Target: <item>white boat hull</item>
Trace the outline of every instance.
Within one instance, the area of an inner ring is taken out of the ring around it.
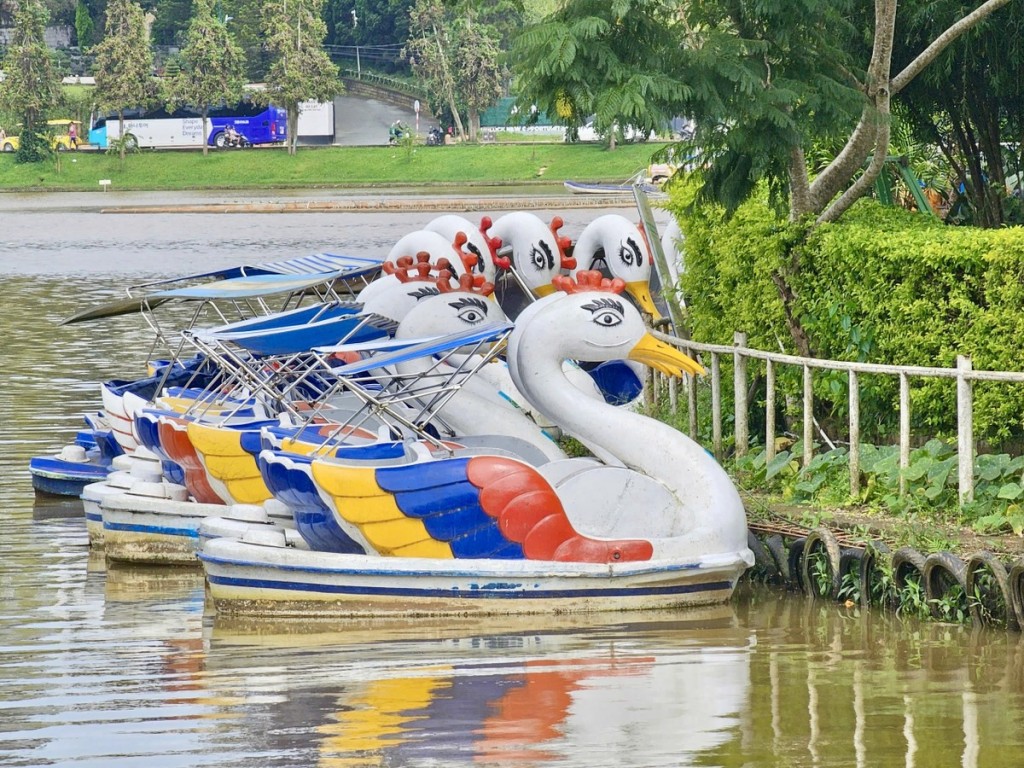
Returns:
[[[730,598],[739,577],[748,566],[748,552],[703,558],[700,562],[656,561],[608,564],[513,560],[400,558],[315,552],[222,538],[204,542],[200,555],[214,605],[219,614],[284,617],[319,617],[485,615],[588,612],[655,609],[723,603]]]
[[[102,548],[104,543],[103,521],[101,504],[105,497],[127,493],[135,482],[161,483],[162,472],[159,460],[142,447],[136,455],[120,455],[114,458],[110,472],[104,481],[89,484],[84,487],[80,497],[83,504],[90,547]]]
[[[197,565],[196,554],[203,536],[240,536],[248,532],[262,532],[268,529],[279,535],[286,535],[289,542],[295,544],[302,543],[297,531],[285,532],[286,527],[295,528],[289,509],[272,500],[267,506],[206,504],[182,498],[183,487],[165,483],[161,486],[168,493],[180,492],[176,498],[138,493],[139,485],[134,485],[128,493],[122,490],[100,495],[97,504],[102,519],[101,542],[109,559],[118,562],[153,565]]]
[[[162,565],[195,565],[199,539],[199,526],[206,518],[226,514],[228,506],[149,497],[123,493],[104,497],[100,503],[103,525],[103,547],[109,560],[128,563]]]

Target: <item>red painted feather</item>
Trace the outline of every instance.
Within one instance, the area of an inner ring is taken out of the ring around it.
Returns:
[[[479,503],[486,513],[497,520],[501,531],[509,540],[522,544],[526,559],[583,562],[609,562],[649,560],[654,549],[649,541],[639,540],[605,541],[582,536],[572,526],[556,493],[547,480],[527,464],[502,457],[474,457],[467,463],[467,479],[480,490]]]

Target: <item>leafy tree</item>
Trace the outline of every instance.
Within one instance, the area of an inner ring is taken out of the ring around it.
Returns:
[[[47,9],[49,13],[49,19],[52,26],[69,27],[73,25],[75,19],[76,7],[76,0],[44,0]]]
[[[321,17],[324,0],[276,0],[264,6],[263,23],[267,47],[273,59],[266,77],[266,89],[262,94],[265,99],[284,108],[288,116],[288,153],[294,156],[296,149],[299,104],[304,101],[329,101],[343,89],[337,67],[322,48],[327,26]]]
[[[326,0],[325,17],[328,28],[327,40],[331,45],[351,47],[364,46],[362,62],[387,71],[406,67],[400,55],[401,49],[409,35],[409,13],[413,0]],[[354,51],[345,55],[355,56]]]
[[[50,14],[39,0],[22,0],[16,9],[14,31],[1,65],[7,77],[0,86],[0,111],[16,116],[21,120],[20,141],[17,157],[17,162],[37,162],[49,155],[49,138],[45,130],[48,113],[59,104],[61,93],[61,81],[43,34]]]
[[[155,103],[157,96],[157,89],[152,76],[153,56],[146,31],[142,9],[138,4],[129,0],[111,0],[106,9],[105,38],[92,49],[95,56],[96,100],[99,108],[117,112],[120,126],[119,157],[123,163],[129,140],[124,131],[124,114],[127,109],[146,108]]]
[[[645,134],[665,126],[678,108],[692,93],[686,78],[676,71],[680,64],[679,50],[683,31],[678,20],[677,2],[639,2],[626,13],[621,2],[609,3],[604,0],[583,0],[563,5],[551,15],[531,25],[514,41],[512,57],[520,110],[525,114],[533,105],[568,127],[571,136],[593,114],[596,130],[613,135],[613,126],[633,125]]]
[[[480,127],[480,113],[497,102],[502,95],[507,72],[499,64],[502,52],[500,48],[496,30],[475,19],[471,12],[459,17],[456,23],[457,33],[455,82],[460,101],[465,105],[469,119],[469,141],[476,141]]]
[[[553,113],[575,118],[574,110],[592,98],[597,111],[647,127],[642,121],[657,115],[678,114],[695,120],[694,142],[680,148],[684,156],[695,151],[702,169],[701,199],[719,202],[731,212],[766,181],[777,205],[787,199],[791,220],[807,217],[817,224],[834,221],[871,188],[885,166],[890,137],[891,100],[959,36],[1010,1],[986,0],[951,24],[911,57],[898,73],[891,72],[896,36],[897,0],[876,0],[871,18],[863,5],[845,0],[617,0],[606,6],[598,0],[569,0],[544,23],[530,27],[518,41],[514,55],[523,94],[562,107]],[[798,353],[811,357],[810,340],[801,323],[795,286],[801,274],[800,241],[790,243],[772,275]],[[811,178],[804,152],[822,136],[839,140],[841,150]]]
[[[263,82],[271,61],[270,53],[265,44],[263,28],[263,11],[264,3],[259,0],[215,0],[214,15],[222,20],[243,51],[246,64],[246,75],[249,82]]]
[[[231,103],[240,99],[245,81],[244,70],[244,56],[241,49],[230,35],[224,22],[214,16],[212,0],[195,0],[195,12],[188,28],[185,45],[181,52],[181,71],[171,80],[170,101],[174,104],[188,104],[201,110],[203,125],[203,138],[208,135],[208,116],[210,106],[224,102]],[[208,144],[204,140],[203,147],[204,157],[208,151]]]
[[[173,45],[180,44],[189,26],[190,20],[194,12],[193,0],[159,0],[154,6],[155,17],[151,27],[152,42],[157,45]]]
[[[1017,2],[975,26],[952,44],[905,89],[903,103],[919,138],[940,148],[954,172],[954,179],[964,186],[964,198],[970,202],[972,224],[990,227],[1001,226],[1006,220],[1007,206],[1004,144],[1009,138],[1018,143],[1024,135],[1024,81],[1020,79],[1019,64],[1024,53],[1022,35],[1024,24],[1024,8]],[[899,20],[908,33],[907,43],[897,48],[894,59],[900,66],[962,12],[962,2],[950,0],[935,2],[908,0],[900,8]],[[1020,183],[1019,153],[1019,148],[1009,159]]]
[[[588,105],[600,116],[648,128],[656,118],[679,114],[696,120],[695,147],[705,168],[703,195],[733,209],[766,179],[779,201],[787,198],[792,219],[812,214],[818,222],[833,221],[869,190],[884,166],[888,146],[890,103],[949,43],[1010,0],[986,0],[937,34],[896,73],[891,72],[896,36],[897,0],[875,0],[873,17],[851,0],[612,0],[569,0],[541,23],[527,28],[515,45],[514,56],[522,97],[552,106],[551,113],[572,121]],[[842,149],[812,180],[803,154],[817,137],[842,136]]]
[[[439,0],[417,0],[411,10],[410,38],[404,51],[408,56],[414,73],[426,83],[432,107],[436,113],[445,107],[450,112],[458,135],[464,137],[465,131],[457,103],[455,79],[453,74],[455,41],[453,31],[445,22],[444,7]]]
[[[82,0],[76,4],[75,17],[75,27],[77,44],[83,48],[87,48],[92,45],[95,27],[88,5]]]
[[[435,111],[449,110],[460,136],[466,136],[460,110],[465,110],[469,119],[469,140],[475,141],[479,128],[480,112],[495,103],[502,94],[506,74],[501,64],[500,32],[497,26],[486,19],[472,0],[447,5],[441,0],[416,0],[410,14],[411,35],[406,47],[414,72],[425,81]]]

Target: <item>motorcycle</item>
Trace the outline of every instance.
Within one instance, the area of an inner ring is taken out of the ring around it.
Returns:
[[[438,146],[444,144],[444,133],[437,127],[432,127],[428,132],[426,138],[426,145],[431,146]]]
[[[397,145],[406,137],[411,135],[411,131],[405,123],[397,121],[389,127],[389,145]]]

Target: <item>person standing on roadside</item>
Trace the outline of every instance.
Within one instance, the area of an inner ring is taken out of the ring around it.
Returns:
[[[68,128],[68,132],[69,144],[72,149],[77,149],[78,145],[77,126],[75,122],[70,122]]]

